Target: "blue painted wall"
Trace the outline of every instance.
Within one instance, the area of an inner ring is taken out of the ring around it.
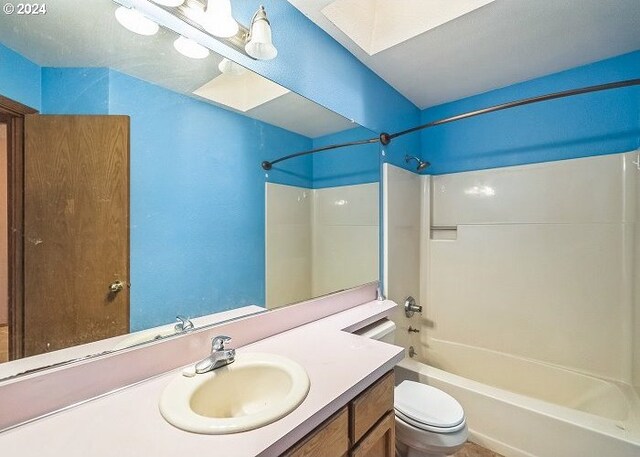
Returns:
[[[67,114],[90,115],[109,114],[109,68],[57,68],[43,67],[42,72],[42,106],[41,113],[46,114]]]
[[[250,304],[264,305],[265,272],[264,245],[264,180],[259,161],[275,149],[288,153],[309,148],[310,139],[193,99],[111,70],[110,80],[110,114],[127,114],[131,117],[131,326],[135,330],[170,322],[177,313],[200,315]]]
[[[489,114],[425,130],[420,134],[422,155],[433,164],[427,173],[439,174],[623,152],[640,147],[640,87],[617,89],[540,103]],[[640,51],[631,53],[536,79],[431,108],[422,112],[423,123],[513,100],[565,90],[627,79],[640,78]]]
[[[320,188],[369,183],[379,181],[379,145],[375,143],[342,148],[319,153],[312,156],[313,182],[313,188]],[[365,128],[359,127],[313,139],[312,149],[331,145],[372,138],[378,135]]]
[[[37,65],[14,51],[0,44],[0,94],[26,105],[39,111],[41,108],[41,68]]]
[[[268,182],[308,188],[313,188],[313,161],[312,156],[307,155],[285,161],[277,164],[270,170],[264,172],[264,180]],[[306,137],[301,137],[306,139],[305,145],[296,150],[289,148],[284,149],[276,145],[276,148],[267,148],[260,161],[268,158],[272,160],[293,153],[300,152],[312,149],[312,140]]]

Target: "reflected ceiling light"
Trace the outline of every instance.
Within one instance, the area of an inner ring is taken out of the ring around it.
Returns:
[[[279,54],[272,41],[272,31],[264,6],[260,6],[253,16],[249,28],[233,19],[231,0],[112,0],[120,6],[116,9],[116,17],[123,26],[132,31],[145,35],[154,35],[161,26],[173,31],[180,36],[197,38],[198,44],[206,44],[206,48],[213,49],[208,39],[215,39],[253,59],[264,60],[274,59]],[[204,54],[202,50],[194,52],[199,56]],[[186,47],[195,48],[191,44]],[[240,71],[235,67],[234,72]],[[178,46],[182,46],[183,39]],[[135,9],[130,6],[135,4]]]
[[[176,7],[181,6],[184,2],[184,0],[153,0],[155,4],[156,3],[160,5],[171,7]]]
[[[247,42],[245,46],[245,50],[249,56],[259,60],[271,60],[277,56],[277,50],[272,42],[272,35],[270,23],[267,17],[264,7],[261,5],[257,12],[253,16],[250,26],[249,34],[247,38]]]
[[[134,9],[121,6],[116,9],[115,14],[116,19],[122,26],[131,31],[138,34],[148,36],[155,35],[159,29],[159,25],[146,17]]]
[[[239,29],[239,25],[232,16],[231,4],[230,0],[208,0],[206,9],[201,24],[206,31],[217,37],[228,38],[235,36]]]
[[[209,50],[205,47],[190,39],[183,36],[181,36],[174,41],[174,46],[177,51],[186,56],[195,59],[203,59],[209,56]]]
[[[219,63],[218,67],[221,73],[235,76],[239,76],[243,74],[247,71],[246,68],[238,64],[237,63],[226,58],[223,58]]]
[[[186,5],[180,9],[181,13],[187,18],[199,24],[203,23],[205,12],[204,5],[197,3],[192,2]]]

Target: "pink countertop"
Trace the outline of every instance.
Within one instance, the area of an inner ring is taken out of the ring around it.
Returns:
[[[3,455],[27,457],[113,457],[173,457],[186,454],[224,457],[277,456],[301,439],[403,358],[403,348],[351,334],[344,330],[354,330],[389,314],[395,305],[392,301],[373,301],[239,348],[237,354],[238,359],[246,352],[265,352],[284,355],[306,367],[311,383],[309,394],[302,404],[290,414],[276,422],[256,430],[230,435],[199,435],[177,429],[163,419],[158,408],[158,402],[163,389],[174,376],[180,376],[181,369],[164,374],[83,404],[4,432],[0,434],[0,447]]]
[[[11,361],[0,364],[0,379],[7,378],[26,371],[48,366],[105,352],[121,349],[127,346],[119,347],[128,340],[134,338],[138,335],[145,333],[149,333],[149,340],[153,340],[153,335],[174,327],[175,322],[154,328],[113,337],[94,342],[88,343]],[[252,305],[190,319],[197,329],[198,328],[265,311],[262,307]]]

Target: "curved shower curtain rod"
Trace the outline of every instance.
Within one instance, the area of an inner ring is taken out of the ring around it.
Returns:
[[[381,133],[379,137],[363,140],[327,146],[307,151],[300,152],[288,155],[272,161],[262,161],[262,167],[265,170],[270,170],[274,164],[293,158],[314,153],[350,146],[375,143],[379,142],[383,145],[388,145],[395,138],[429,128],[489,113],[530,104],[594,92],[638,85],[640,85],[640,79],[632,79],[616,82],[557,92],[545,95],[532,97],[505,103],[457,115],[423,124],[412,128],[391,134],[387,133]]]
[[[273,161],[263,161],[261,165],[264,170],[270,170],[274,164],[279,162],[298,157],[319,152],[350,146],[375,143],[380,142],[379,138],[371,138],[371,139],[355,141],[352,142],[339,144],[322,147],[306,151],[291,154],[277,159]]]

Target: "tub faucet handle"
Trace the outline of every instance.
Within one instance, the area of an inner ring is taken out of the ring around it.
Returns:
[[[415,313],[416,312],[421,313],[422,311],[422,306],[416,304],[416,302],[414,298],[410,296],[406,299],[404,306],[405,314],[407,318],[411,318]]]

